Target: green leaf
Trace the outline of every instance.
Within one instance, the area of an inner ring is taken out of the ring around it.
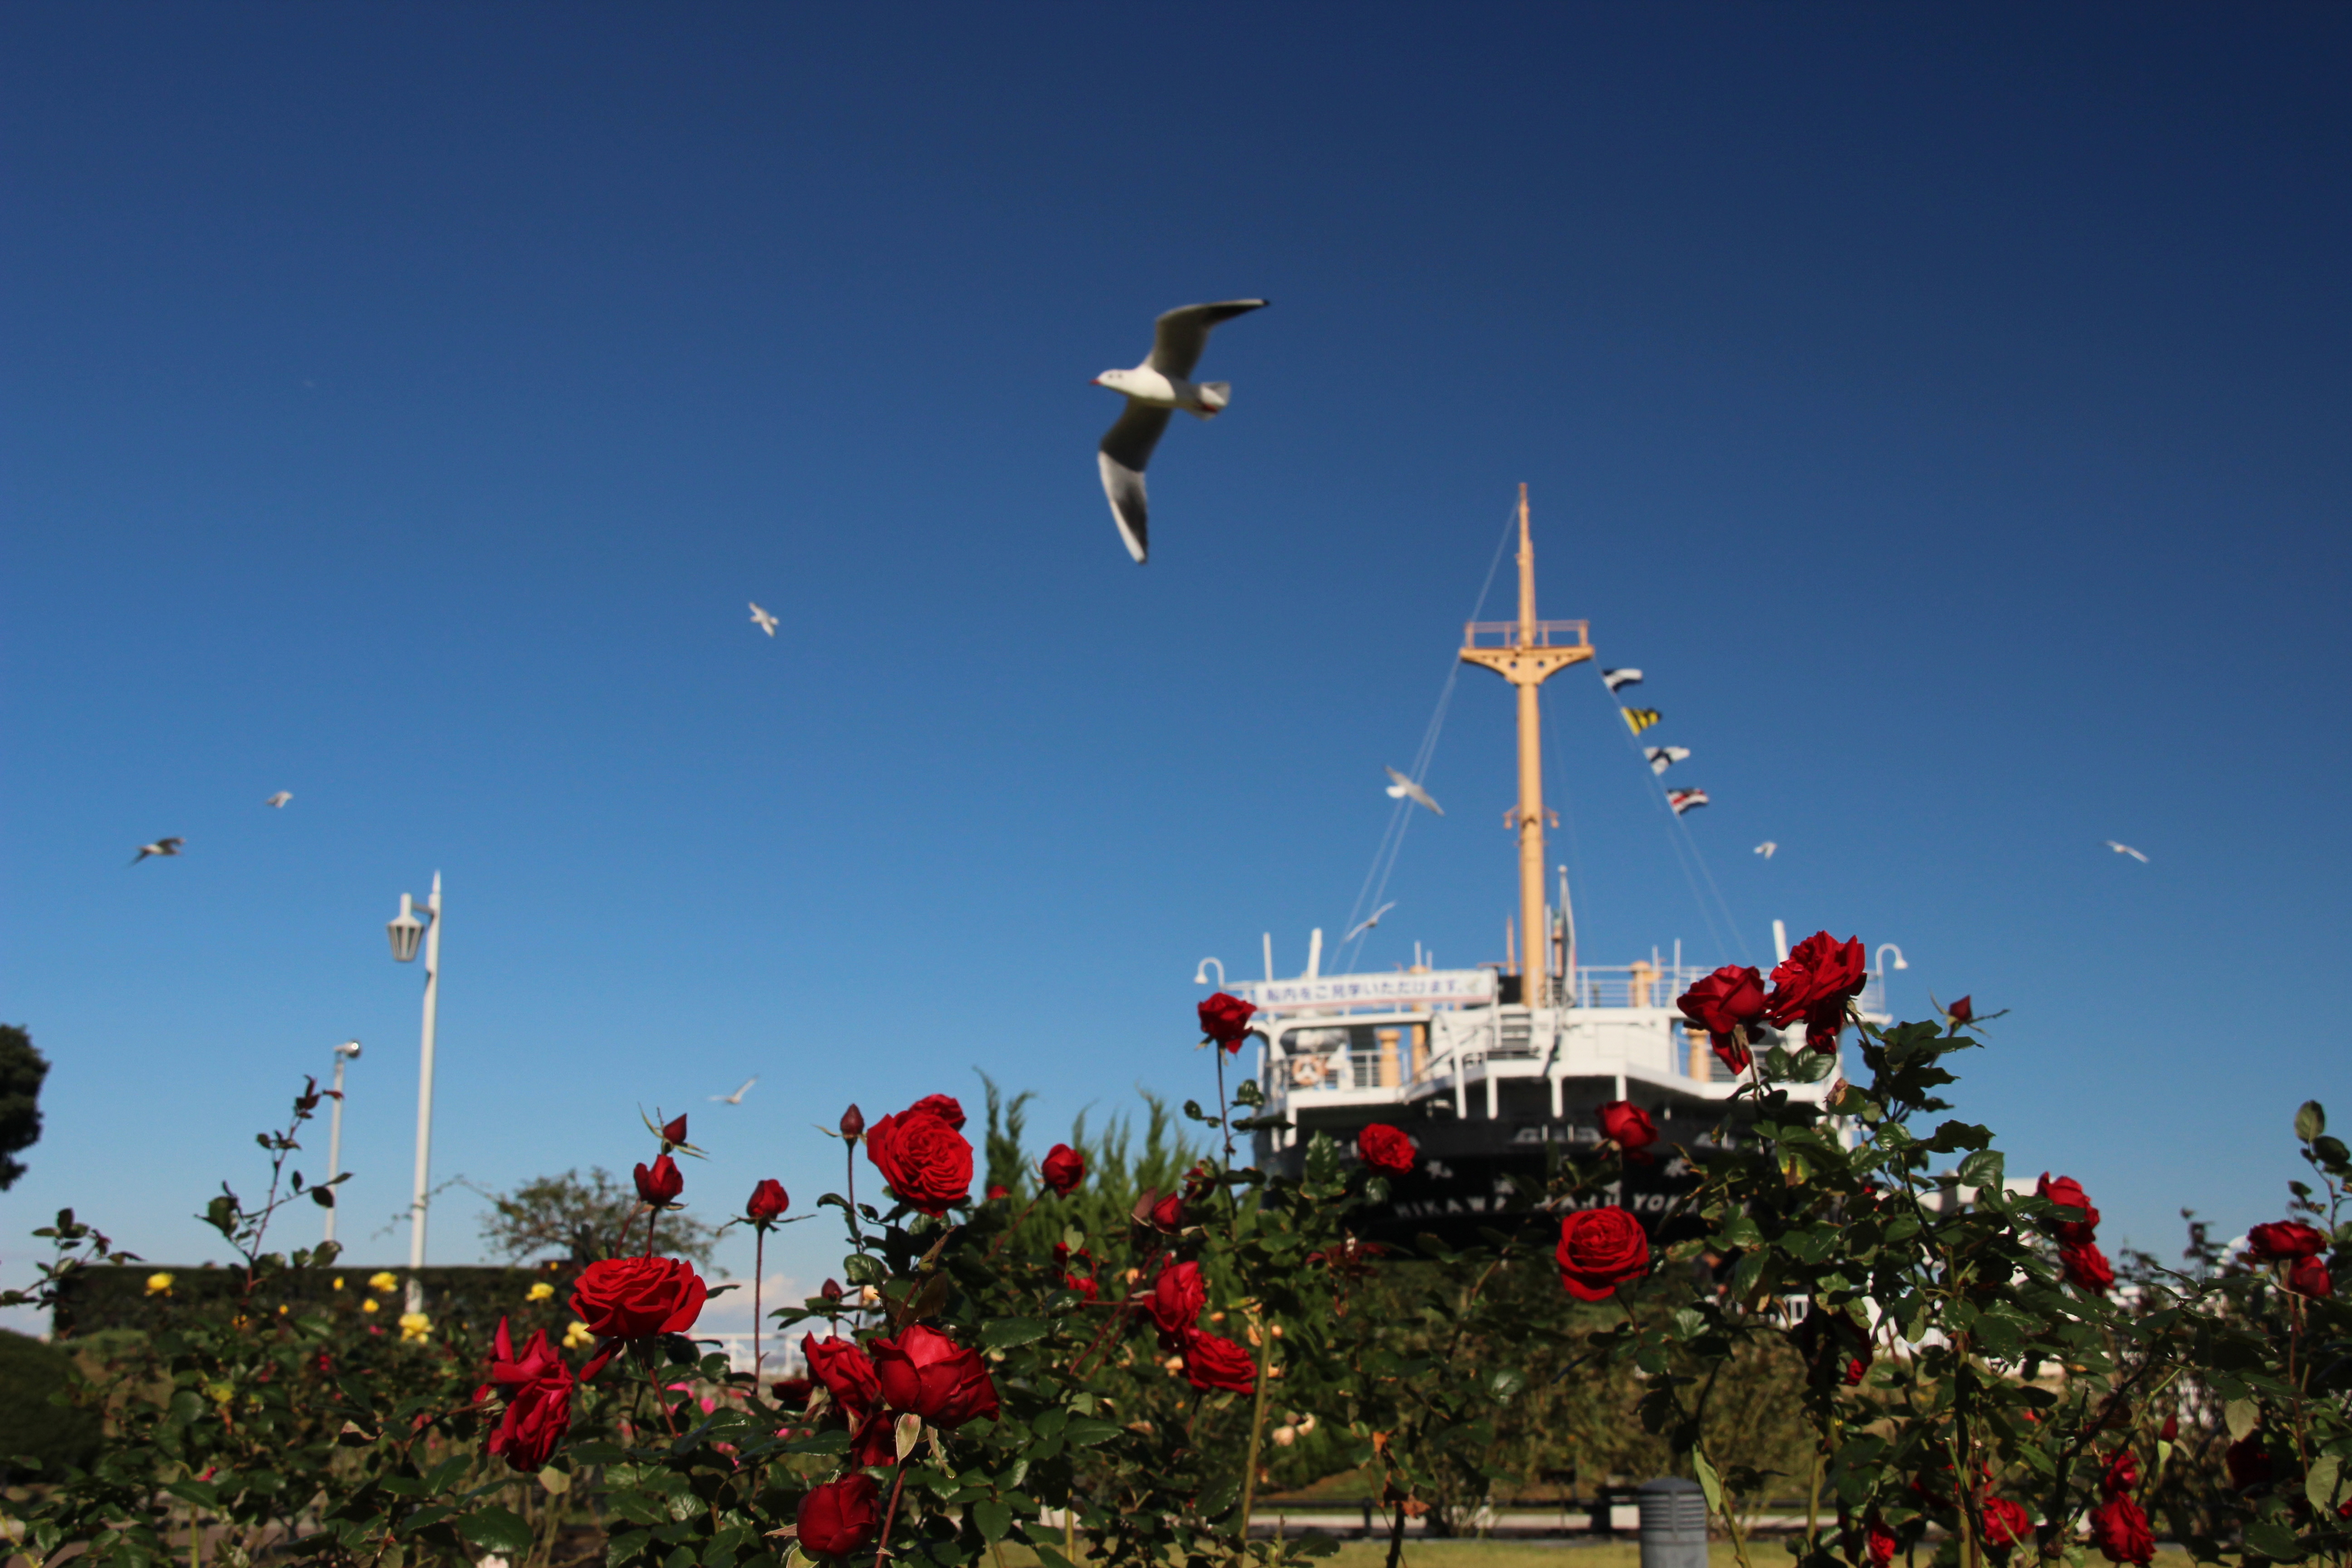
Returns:
[[[453,1521],[454,1526],[464,1538],[477,1544],[520,1557],[529,1552],[535,1543],[532,1530],[521,1517],[502,1506],[491,1505]]]
[[[593,1439],[571,1445],[566,1448],[567,1456],[576,1465],[608,1466],[623,1463],[627,1458],[627,1449],[610,1442]]]
[[[843,1271],[847,1281],[853,1284],[879,1287],[888,1279],[889,1272],[883,1261],[870,1254],[858,1253],[845,1258]]]
[[[1045,1337],[1050,1331],[1049,1324],[1024,1316],[993,1320],[985,1324],[980,1336],[982,1346],[986,1349],[1006,1349],[1032,1342]]]
[[[1321,1531],[1309,1531],[1299,1537],[1294,1544],[1296,1551],[1304,1556],[1319,1559],[1336,1556],[1341,1548],[1338,1538]]]
[[[972,1518],[984,1539],[991,1542],[1001,1542],[1010,1530],[1013,1518],[1011,1507],[1002,1500],[992,1499],[975,1502],[971,1509]]]
[[[1500,1368],[1489,1374],[1486,1383],[1488,1393],[1498,1401],[1507,1401],[1528,1387],[1528,1379],[1524,1372],[1516,1368]]]
[[[186,1501],[209,1508],[217,1508],[219,1504],[217,1489],[208,1483],[189,1479],[168,1484],[163,1489]]]
[[[1242,1478],[1233,1474],[1211,1485],[1201,1493],[1198,1505],[1202,1518],[1213,1521],[1220,1518],[1237,1505]]]
[[[2302,1141],[2309,1142],[2325,1133],[2326,1125],[2325,1110],[2321,1103],[2315,1100],[2307,1100],[2301,1105],[2295,1113],[2294,1124],[2296,1136]]]
[[[1103,1443],[1117,1436],[1123,1428],[1113,1423],[1094,1418],[1077,1417],[1069,1420],[1064,1430],[1065,1440],[1072,1447],[1091,1447]]]
[[[1045,1568],[1076,1568],[1067,1558],[1058,1550],[1041,1539],[1031,1542],[1030,1546]]]
[[[2305,1494],[2314,1508],[2324,1514],[2333,1510],[2341,1461],[2336,1455],[2324,1453],[2313,1461],[2305,1479]]]
[[[2263,1556],[2281,1562],[2297,1561],[2305,1554],[2305,1549],[2289,1527],[2276,1521],[2261,1521],[2245,1525],[2243,1536],[2246,1546]]]
[[[2224,1412],[2226,1428],[2232,1441],[2242,1440],[2259,1423],[2260,1410],[2254,1401],[2249,1398],[2228,1400]]]
[[[1998,1150],[1985,1149],[1969,1155],[1960,1162],[1957,1172],[1960,1184],[1979,1189],[1999,1189],[2002,1186],[2005,1159]]]
[[[1716,1472],[1702,1450],[1693,1449],[1692,1456],[1696,1475],[1703,1491],[1707,1506],[1711,1512],[1720,1513],[1722,1510],[1721,1483]]]

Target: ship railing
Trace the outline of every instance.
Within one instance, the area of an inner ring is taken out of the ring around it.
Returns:
[[[1580,620],[1535,622],[1533,641],[1523,639],[1521,623],[1514,620],[1498,622],[1472,622],[1465,625],[1465,647],[1509,648],[1526,647],[1590,647],[1589,623]]]

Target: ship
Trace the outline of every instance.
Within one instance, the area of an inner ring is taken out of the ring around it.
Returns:
[[[1540,688],[1556,673],[1595,659],[1588,622],[1539,618],[1527,489],[1519,487],[1517,619],[1465,625],[1459,661],[1497,674],[1516,693],[1517,800],[1508,819],[1517,835],[1517,900],[1502,962],[1458,971],[1419,963],[1390,972],[1321,974],[1318,931],[1304,973],[1287,978],[1267,977],[1223,987],[1255,1006],[1256,1082],[1265,1102],[1255,1113],[1255,1163],[1269,1172],[1298,1175],[1309,1141],[1327,1133],[1352,1158],[1357,1133],[1376,1121],[1404,1130],[1419,1152],[1414,1172],[1393,1179],[1367,1226],[1368,1237],[1409,1241],[1425,1233],[1455,1244],[1485,1230],[1521,1231],[1568,1202],[1546,1197],[1548,1171],[1559,1153],[1599,1145],[1601,1106],[1628,1100],[1647,1112],[1660,1133],[1656,1158],[1626,1162],[1622,1182],[1595,1201],[1619,1203],[1654,1230],[1710,1159],[1738,1147],[1748,1108],[1731,1102],[1740,1079],[1711,1050],[1706,1034],[1680,1013],[1675,1000],[1711,969],[1684,963],[1680,942],[1619,964],[1587,964],[1580,952],[1566,868],[1548,889],[1540,716]],[[1841,1080],[1836,1064],[1820,1059],[1821,1078],[1786,1086],[1791,1099],[1818,1106]],[[1873,973],[1858,1002],[1863,1017],[1884,1024],[1884,974]],[[1787,958],[1785,925],[1773,921],[1776,957]],[[1759,1055],[1783,1043],[1769,1029],[1755,1044]]]

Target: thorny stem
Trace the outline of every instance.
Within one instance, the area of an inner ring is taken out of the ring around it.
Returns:
[[[856,1143],[856,1140],[845,1139],[846,1173],[845,1178],[848,1222],[855,1247],[862,1255],[866,1248],[860,1224],[855,1192],[855,1157]]]
[[[902,1491],[908,1460],[913,1454],[910,1449],[908,1455],[899,1459],[892,1490],[878,1542],[875,1561],[875,1568],[883,1568],[887,1552],[888,1541]]]
[[[1246,1555],[1265,1413],[1274,1337],[1271,1324],[1262,1312],[1253,1313],[1261,1342],[1255,1382],[1253,1418],[1241,1501],[1235,1563],[1239,1564]]]
[[[753,1321],[754,1362],[752,1394],[756,1400],[761,1389],[762,1358],[760,1346],[761,1325],[762,1321],[761,1306],[761,1283],[764,1272],[763,1258],[766,1225],[760,1225],[755,1232],[754,1317]]]
[[[1013,1236],[1042,1200],[1043,1193],[1032,1196],[1028,1203],[1006,1227],[1000,1233],[984,1256],[983,1261],[992,1260],[997,1253]]]

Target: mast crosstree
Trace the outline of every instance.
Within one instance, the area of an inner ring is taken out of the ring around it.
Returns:
[[[1555,672],[1594,657],[1585,621],[1544,622],[1537,619],[1532,545],[1527,485],[1519,485],[1519,615],[1517,621],[1467,624],[1460,661],[1493,670],[1517,689],[1518,801],[1515,813],[1519,846],[1522,1002],[1533,1007],[1546,1000],[1545,852],[1538,689]]]

